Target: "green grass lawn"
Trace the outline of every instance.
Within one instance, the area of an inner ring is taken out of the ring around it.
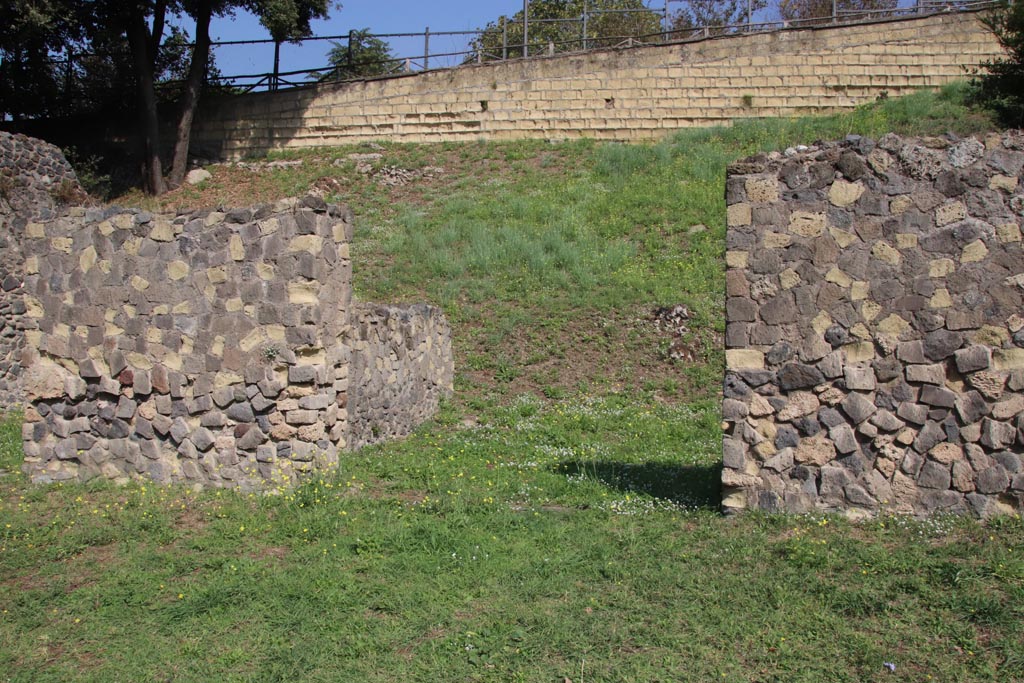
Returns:
[[[354,149],[305,152],[303,166],[260,173],[216,168],[211,188],[183,190],[164,202],[227,202],[239,191],[265,201],[333,177],[358,217],[354,254],[357,292],[364,299],[440,303],[453,323],[458,372],[456,396],[412,438],[345,456],[337,474],[277,497],[106,483],[34,488],[15,472],[0,476],[0,681],[360,681],[701,682],[1024,681],[1024,521],[886,518],[855,524],[828,516],[719,515],[721,331],[724,290],[724,167],[746,154],[855,133],[967,131],[987,123],[950,92],[886,102],[845,115],[818,119],[740,123],[731,129],[685,132],[655,146],[550,143],[385,145],[379,166],[445,166],[444,175],[389,189],[342,161]],[[14,471],[20,458],[18,420],[11,416],[0,430],[0,470]],[[687,330],[669,333],[650,320],[655,307],[680,303],[692,312]],[[686,351],[686,362],[672,360],[670,349]]]

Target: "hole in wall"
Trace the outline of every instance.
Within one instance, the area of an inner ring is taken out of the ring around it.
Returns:
[[[612,96],[611,98],[605,98],[605,108],[607,109],[611,109],[615,108],[615,100]]]
[[[486,100],[481,100],[480,103],[481,112],[487,112],[489,108],[489,102]]]

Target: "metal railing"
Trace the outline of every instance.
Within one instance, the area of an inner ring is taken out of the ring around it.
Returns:
[[[488,28],[469,31],[433,31],[428,27],[422,32],[368,34],[359,30],[340,35],[313,36],[295,41],[277,41],[270,39],[216,41],[211,44],[215,56],[219,48],[250,46],[273,46],[272,68],[268,72],[217,76],[208,85],[232,92],[272,91],[284,88],[308,86],[311,82],[327,80],[363,80],[368,72],[374,77],[387,77],[400,74],[459,67],[469,64],[599,49],[703,40],[718,36],[806,27],[818,27],[947,12],[977,11],[998,5],[997,0],[917,0],[911,5],[881,9],[843,9],[841,0],[832,0],[832,11],[829,15],[788,20],[781,18],[780,0],[771,0],[775,6],[758,9],[755,0],[747,0],[746,12],[740,15],[741,21],[722,25],[674,27],[674,6],[690,0],[650,0],[650,4],[659,3],[659,9],[593,10],[585,2],[582,16],[562,19],[530,19],[529,0],[524,0],[524,19],[514,20],[503,16]],[[281,47],[307,46],[325,41],[347,50],[347,59],[315,68],[281,70]],[[643,13],[659,18],[659,31],[629,35],[595,36],[592,30],[595,20],[610,14],[626,15]],[[359,41],[365,39],[422,41],[422,52],[379,59],[359,59]],[[529,28],[544,24],[579,25],[578,36],[557,40],[531,40]],[[111,53],[68,53],[64,59],[55,60],[56,66],[66,69],[66,86],[69,92],[75,87],[76,65],[91,57],[111,56]],[[465,39],[465,50],[432,51],[431,40],[441,38]],[[163,88],[180,87],[181,81],[170,80],[159,84]],[[345,78],[332,79],[330,74],[346,74]],[[485,44],[484,35],[495,39]]]

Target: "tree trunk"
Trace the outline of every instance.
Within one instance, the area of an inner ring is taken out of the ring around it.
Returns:
[[[156,63],[166,19],[166,0],[157,0],[154,7],[153,16],[153,25],[150,34],[149,47],[150,59],[155,71]]]
[[[139,9],[131,11],[126,32],[129,40],[138,80],[144,144],[143,181],[144,191],[157,196],[167,191],[160,156],[160,139],[158,111],[154,83],[153,63],[150,54],[149,45],[150,37],[144,14]]]
[[[212,16],[212,3],[208,0],[199,3],[196,12],[196,41],[192,56],[188,77],[183,91],[180,115],[178,123],[171,171],[168,180],[173,188],[183,183],[186,173],[192,123],[198,104],[209,58],[210,46],[209,26]]]

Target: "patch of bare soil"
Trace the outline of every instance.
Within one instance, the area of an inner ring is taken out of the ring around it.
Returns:
[[[426,491],[416,490],[394,490],[392,482],[371,478],[359,492],[373,500],[394,499],[401,501],[409,505],[417,505],[421,503],[426,499],[427,495]]]
[[[176,528],[188,531],[202,531],[208,525],[208,521],[205,517],[199,510],[192,508],[188,508],[176,517],[174,524]]]
[[[677,403],[715,395],[719,388],[693,384],[684,371],[686,367],[710,363],[709,349],[720,348],[720,334],[712,330],[693,330],[656,324],[651,313],[632,311],[613,311],[600,317],[571,319],[556,328],[531,327],[528,331],[514,331],[498,340],[476,337],[463,331],[455,345],[457,370],[465,376],[470,394],[487,394],[497,390],[510,396],[526,393],[539,395],[570,394],[585,386],[618,392],[653,391],[656,399],[668,403]],[[473,356],[509,359],[513,371],[505,373],[501,367],[471,368],[468,358]]]
[[[255,560],[276,561],[282,561],[290,552],[289,548],[282,546],[261,546],[249,555],[250,558]]]
[[[578,161],[556,148],[515,162],[509,161],[499,149],[488,149],[482,157],[463,147],[427,149],[430,163],[423,163],[423,149],[414,146],[383,149],[376,145],[351,149],[349,154],[301,157],[297,159],[265,162],[244,162],[209,166],[210,179],[195,186],[186,184],[154,199],[135,190],[114,200],[113,204],[170,213],[181,211],[247,206],[259,203],[268,203],[318,190],[338,201],[350,204],[358,216],[361,201],[369,195],[384,194],[390,204],[425,205],[461,183],[483,177],[504,178],[521,171],[522,166],[546,173],[561,174],[574,169]]]
[[[397,654],[407,661],[412,661],[415,657],[416,650],[422,645],[428,642],[440,639],[448,635],[448,631],[440,626],[435,626],[403,647],[397,650]]]

